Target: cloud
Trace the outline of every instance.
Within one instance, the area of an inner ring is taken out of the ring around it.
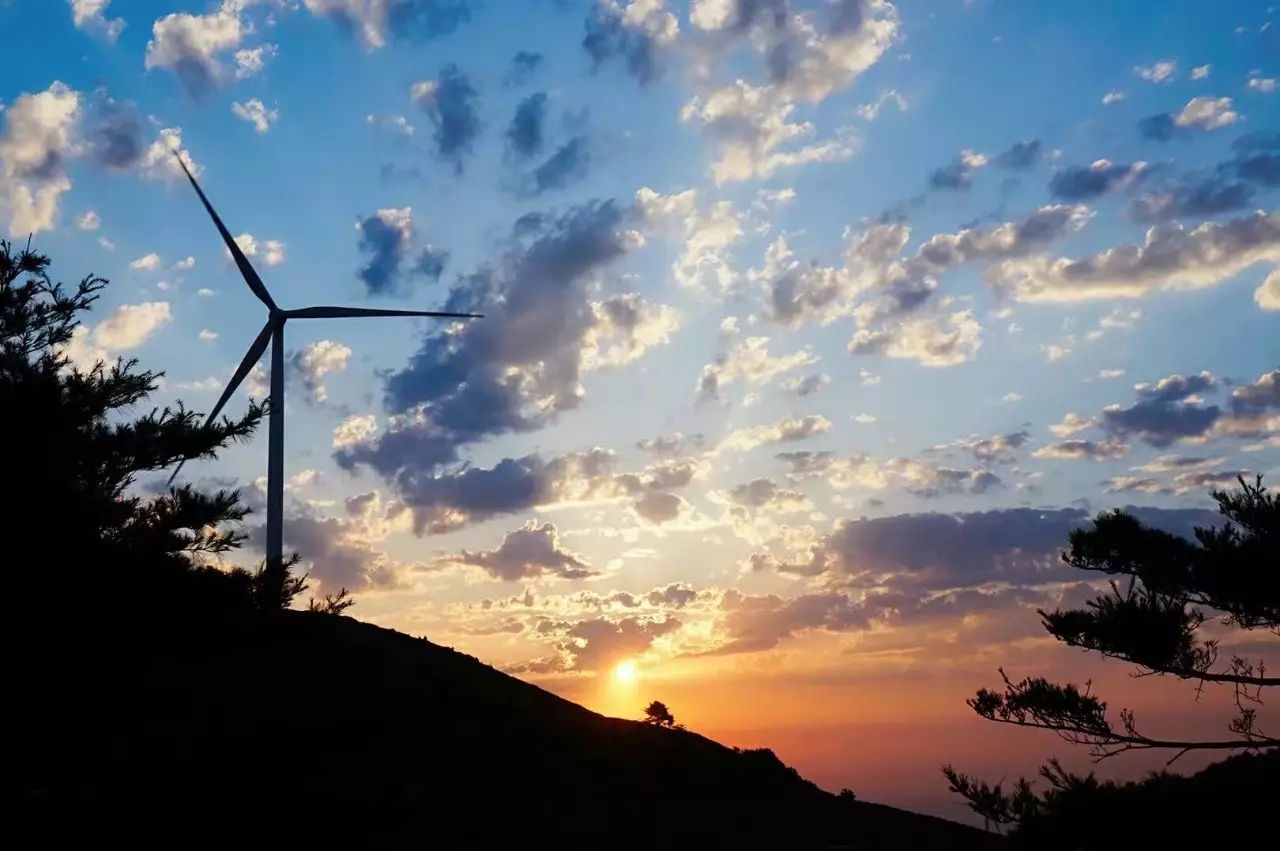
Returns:
[[[1106,106],[1123,101],[1128,97],[1122,90],[1109,90],[1103,97],[1101,101],[1104,106]]]
[[[63,352],[73,364],[82,370],[90,370],[97,361],[110,363],[119,351],[136,348],[144,343],[156,330],[173,320],[169,302],[154,301],[137,304],[120,305],[101,322],[92,328],[82,325],[76,328],[71,339]]]
[[[677,519],[688,512],[689,508],[688,504],[683,498],[676,494],[658,491],[645,494],[634,502],[633,509],[638,517],[650,524],[657,526]]]
[[[111,170],[126,170],[135,167],[144,153],[145,148],[143,123],[136,104],[126,101],[118,101],[103,95],[96,99],[91,120],[86,130],[86,136],[93,158],[99,166]]]
[[[830,383],[830,377],[821,373],[814,373],[801,377],[797,377],[785,380],[778,385],[786,392],[799,396],[808,396],[817,392]]]
[[[192,95],[203,96],[218,86],[225,74],[219,56],[238,47],[251,30],[240,17],[246,4],[238,0],[223,0],[216,10],[207,14],[172,13],[155,21],[152,28],[152,37],[148,42],[144,61],[146,69],[165,68],[172,70]]]
[[[1280,311],[1280,270],[1273,270],[1264,280],[1255,291],[1254,300],[1261,309],[1268,311]]]
[[[369,415],[349,415],[333,430],[332,447],[338,449],[359,444],[369,440],[377,432],[377,417],[371,414]]]
[[[98,230],[101,224],[100,216],[94,210],[88,210],[76,218],[76,225],[79,230],[86,231],[93,231]]]
[[[1240,137],[1231,146],[1236,157],[1225,167],[1239,178],[1265,187],[1280,187],[1280,133],[1250,133]]]
[[[1200,80],[1209,77],[1212,69],[1212,64],[1205,64],[1203,65],[1193,67],[1190,73],[1191,80]]]
[[[234,238],[238,246],[246,256],[253,257],[262,256],[264,262],[269,266],[279,265],[286,260],[286,247],[283,242],[276,240],[266,240],[260,241],[251,234],[246,232]]]
[[[274,57],[278,51],[276,45],[268,43],[256,47],[237,50],[234,54],[235,76],[237,80],[247,79],[255,76],[264,70],[267,59]]]
[[[1099,441],[1073,438],[1039,448],[1032,453],[1034,457],[1040,459],[1073,460],[1084,459],[1098,461],[1115,459],[1125,456],[1129,450],[1130,446],[1121,440],[1107,438]]]
[[[1050,193],[1056,198],[1071,201],[1079,201],[1095,198],[1113,191],[1126,188],[1143,179],[1147,173],[1147,163],[1140,161],[1125,165],[1120,165],[1101,158],[1087,167],[1071,166],[1057,171],[1050,180]]]
[[[812,592],[788,599],[774,594],[759,596],[746,595],[736,589],[729,589],[723,593],[720,603],[720,615],[717,626],[724,640],[712,653],[728,654],[766,650],[801,632],[818,629],[840,632],[863,628],[870,625],[870,614],[846,594],[836,591]]]
[[[302,382],[308,401],[314,404],[321,404],[327,401],[327,392],[323,382],[325,376],[346,371],[352,351],[348,346],[329,340],[322,340],[307,345],[304,349],[293,352],[290,357],[289,364],[292,373]]]
[[[415,278],[438,281],[448,260],[449,254],[429,244],[417,250],[417,234],[414,226],[411,207],[379,209],[375,214],[357,222],[356,227],[360,233],[358,248],[366,257],[365,263],[357,272],[357,276],[364,284],[369,295],[385,295],[404,291]]]
[[[658,53],[660,49],[674,42],[679,32],[679,25],[675,15],[665,9],[665,0],[595,0],[584,24],[585,30],[582,46],[590,58],[594,69],[615,58],[622,62],[628,71],[642,84],[650,83],[659,76]]]
[[[657,620],[629,617],[616,621],[601,617],[578,622],[567,629],[567,640],[562,646],[562,652],[574,659],[571,668],[576,670],[595,671],[609,668],[623,660],[640,654],[649,649],[657,638],[675,631],[682,625],[678,619],[667,617]]]
[[[620,258],[636,244],[627,225],[634,214],[611,202],[591,202],[559,215],[532,213],[519,218],[504,249],[495,261],[460,279],[446,302],[445,310],[484,312],[488,318],[427,336],[407,365],[386,377],[384,402],[390,412],[408,417],[404,428],[379,438],[384,448],[372,456],[380,473],[390,476],[403,466],[423,471],[454,460],[460,447],[497,435],[539,429],[581,404],[584,341],[601,322],[588,291],[596,274]],[[412,457],[402,455],[397,446],[414,447]]]
[[[555,524],[530,521],[521,527],[506,534],[499,546],[491,550],[472,551],[464,550],[458,556],[446,556],[440,561],[480,568],[496,579],[509,582],[553,576],[564,579],[582,579],[595,575],[584,558],[562,547]]]
[[[79,152],[74,133],[81,115],[81,95],[57,80],[43,92],[21,94],[3,112],[5,126],[0,138],[0,214],[7,218],[9,231],[16,236],[53,229],[57,223],[60,197],[72,187],[66,172],[66,160]]]
[[[817,358],[805,348],[789,355],[771,355],[768,350],[768,337],[750,337],[735,342],[731,348],[703,367],[700,373],[697,386],[698,398],[704,400],[721,400],[723,390],[729,385],[740,381],[747,384],[762,384],[785,372],[815,363]]]
[[[713,453],[719,453],[728,451],[745,452],[760,446],[777,443],[796,442],[827,432],[832,424],[823,415],[811,414],[798,417],[794,416],[786,417],[774,423],[740,428],[731,432],[715,446]]]
[[[193,159],[188,150],[182,147],[182,128],[161,128],[157,139],[147,148],[137,166],[138,173],[145,179],[163,181],[186,178],[176,159],[180,159],[197,178],[203,170]]]
[[[162,265],[162,261],[159,255],[155,251],[129,262],[130,268],[135,270],[150,271],[156,270]]]
[[[989,158],[984,154],[967,149],[960,152],[950,164],[931,173],[929,177],[930,188],[937,190],[966,190],[970,188],[973,172],[989,164]]]
[[[905,320],[890,328],[872,331],[865,329],[856,332],[847,345],[850,354],[882,354],[889,357],[914,360],[925,366],[936,367],[948,367],[964,363],[973,358],[981,345],[981,327],[970,311],[961,311],[936,319],[915,319]]]
[[[112,0],[69,0],[75,27],[79,29],[101,33],[109,41],[114,42],[123,30],[126,24],[123,18],[107,19],[106,10]]]
[[[1042,155],[1042,142],[1038,139],[1016,141],[1010,148],[995,157],[996,166],[1018,171],[1023,171],[1029,169],[1039,162]]]
[[[582,366],[584,370],[622,366],[637,361],[650,348],[667,343],[680,324],[679,315],[675,309],[664,305],[653,305],[637,294],[629,293],[592,303],[595,321],[583,337]]]
[[[1280,87],[1280,82],[1275,78],[1266,78],[1258,76],[1254,76],[1249,79],[1247,83],[1248,90],[1259,93],[1268,94],[1276,92]]]
[[[527,158],[540,151],[543,144],[543,131],[546,114],[547,94],[540,92],[524,98],[517,106],[515,112],[506,132],[507,148],[510,153],[519,158]]]
[[[700,450],[706,441],[702,434],[686,435],[680,432],[675,432],[671,434],[643,439],[637,442],[636,447],[643,451],[658,455],[674,455],[691,450]]]
[[[1152,494],[1164,494],[1183,495],[1189,493],[1202,494],[1210,490],[1229,489],[1237,485],[1239,476],[1250,476],[1250,470],[1221,470],[1217,471],[1197,470],[1178,474],[1167,480],[1148,476],[1118,476],[1109,478],[1106,482],[1107,492],[1136,492]]]
[[[1179,439],[1204,434],[1220,416],[1221,410],[1215,405],[1204,405],[1198,401],[1199,394],[1213,390],[1218,386],[1218,380],[1207,371],[1190,376],[1170,375],[1153,385],[1144,383],[1135,385],[1136,402],[1128,406],[1112,405],[1105,407],[1097,424],[1116,437],[1134,436],[1155,447],[1165,447]]]
[[[477,106],[477,94],[468,77],[455,65],[451,63],[443,67],[437,79],[415,82],[411,88],[411,101],[429,116],[435,127],[434,138],[437,156],[453,163],[456,173],[461,173],[465,157],[471,153],[474,141],[479,134],[481,127]]]
[[[861,345],[889,347],[890,342],[910,332],[918,337],[946,324],[966,324],[962,318],[932,317],[924,328],[904,329],[896,327],[896,320],[929,304],[937,288],[937,278],[966,264],[1024,257],[1083,227],[1093,215],[1084,205],[1050,205],[990,228],[970,228],[929,237],[908,258],[899,256],[912,235],[909,227],[900,223],[876,223],[861,230],[845,229],[843,266],[827,266],[798,262],[782,237],[767,249],[763,266],[750,272],[748,277],[764,289],[766,317],[792,328],[811,321],[824,325],[844,315],[854,315],[868,341]]]
[[[766,478],[757,478],[747,483],[736,486],[720,493],[723,498],[734,505],[757,510],[767,510],[777,513],[791,513],[811,510],[813,506],[806,495],[796,490],[779,487],[773,480]]]
[[[870,103],[859,106],[856,111],[859,116],[869,121],[875,120],[882,109],[888,104],[893,103],[901,113],[908,109],[908,103],[905,97],[894,88],[883,90],[876,100]]]
[[[590,150],[585,136],[578,135],[572,138],[562,145],[533,171],[525,185],[525,192],[530,195],[539,195],[547,191],[563,188],[573,182],[586,176],[590,160]]]
[[[313,14],[330,18],[342,29],[357,37],[368,49],[379,49],[394,40],[428,40],[451,34],[471,19],[471,0],[303,0],[305,8]]]
[[[242,103],[236,102],[232,104],[232,111],[235,116],[251,124],[257,133],[264,135],[279,118],[278,110],[268,109],[261,100],[254,98]]]
[[[770,177],[777,169],[812,163],[841,161],[850,158],[854,152],[853,139],[845,135],[824,141],[797,147],[793,144],[813,134],[814,126],[809,122],[795,123],[790,120],[796,104],[785,91],[773,86],[753,86],[741,79],[734,83],[715,90],[702,97],[695,97],[684,106],[681,114],[683,121],[696,123],[717,143],[718,155],[712,167],[712,175],[717,184]]]
[[[1206,130],[1220,129],[1235,123],[1241,117],[1233,108],[1233,103],[1231,97],[1194,97],[1176,114],[1168,113],[1149,116],[1139,122],[1139,132],[1144,138],[1160,141],[1166,141],[1183,132],[1195,129]]]
[[[1175,184],[1171,187],[1139,196],[1129,206],[1128,215],[1136,221],[1149,224],[1190,217],[1199,218],[1249,208],[1253,199],[1254,190],[1248,183],[1231,180],[1224,180],[1219,174],[1192,182]]]
[[[1134,71],[1141,79],[1151,83],[1169,83],[1174,79],[1177,67],[1176,61],[1171,59],[1165,59],[1148,66],[1135,66]]]
[[[646,218],[656,223],[678,220],[683,230],[684,245],[680,254],[672,265],[672,272],[677,283],[690,289],[720,294],[730,292],[737,282],[729,250],[744,234],[742,220],[729,201],[719,201],[700,212],[697,207],[697,192],[692,190],[665,196],[643,186],[636,194],[637,203],[644,212]]]
[[[1190,230],[1173,223],[1151,227],[1142,245],[1120,245],[1078,260],[1041,256],[1005,261],[989,271],[988,277],[999,289],[1020,301],[1059,302],[1141,297],[1157,289],[1202,289],[1218,285],[1258,262],[1280,263],[1280,213],[1257,212],[1221,223],[1208,221]]]
[[[545,57],[539,53],[521,50],[512,57],[509,69],[504,83],[509,86],[518,86],[528,81],[544,63]]]

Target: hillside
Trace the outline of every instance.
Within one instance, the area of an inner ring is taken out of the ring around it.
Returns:
[[[994,838],[963,826],[874,804],[841,800],[818,789],[767,751],[737,752],[698,735],[603,717],[445,647],[346,618],[290,612],[269,618],[205,625],[134,626],[96,645],[98,680],[94,771],[76,791],[45,792],[48,823],[86,825],[85,810],[95,811],[95,830],[135,839],[173,841],[180,847],[231,843],[451,847],[667,847],[911,849],[992,847]]]

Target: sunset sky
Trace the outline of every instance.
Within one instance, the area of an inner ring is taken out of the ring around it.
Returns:
[[[1280,15],[1268,2],[1029,3],[1010,0],[525,0],[0,0],[0,29],[18,49],[0,81],[0,229],[52,256],[59,279],[98,273],[113,282],[67,353],[79,363],[130,356],[166,374],[155,401],[208,410],[265,319],[168,151],[180,148],[278,302],[483,311],[469,326],[398,318],[289,323],[286,547],[301,552],[317,591],[353,590],[358,617],[450,645],[605,713],[632,717],[656,697],[691,727],[730,744],[767,746],[825,787],[958,818],[936,765],[940,761],[999,779],[1056,754],[1085,757],[1053,738],[979,722],[962,702],[997,671],[1093,681],[1111,703],[1145,709],[1154,729],[1219,729],[1231,695],[1128,677],[1128,668],[1060,648],[1043,634],[1035,608],[1081,604],[1094,590],[1057,561],[1067,533],[1098,511],[1131,504],[1146,521],[1180,533],[1209,520],[1207,491],[1247,472],[1280,479]],[[202,487],[237,486],[261,508],[266,434],[182,473]],[[1156,763],[1121,756],[1106,771],[1133,776]]]

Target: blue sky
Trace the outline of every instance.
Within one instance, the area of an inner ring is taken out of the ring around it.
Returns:
[[[167,374],[159,399],[207,410],[264,319],[166,151],[177,144],[282,305],[469,306],[489,314],[475,329],[399,320],[290,323],[287,544],[301,550],[320,589],[355,588],[363,617],[447,642],[608,710],[611,698],[584,688],[626,658],[655,683],[742,678],[803,652],[802,672],[853,677],[861,647],[925,669],[961,637],[971,665],[988,650],[1038,638],[1034,607],[1081,592],[1054,564],[1063,531],[1095,510],[1133,503],[1170,528],[1186,529],[1212,486],[1280,468],[1280,89],[1280,37],[1267,2],[1088,3],[664,0],[500,3],[495,0],[0,1],[0,30],[36,42],[0,85],[0,227],[50,254],[64,280],[95,272],[113,281],[72,355],[136,357]],[[187,470],[194,482],[251,484],[266,471],[264,439]],[[690,694],[694,718],[716,721],[714,703]]]

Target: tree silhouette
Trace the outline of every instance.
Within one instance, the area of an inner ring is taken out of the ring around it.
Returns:
[[[37,609],[62,609],[77,601],[89,608],[103,604],[103,589],[117,590],[137,604],[149,599],[161,606],[166,593],[179,593],[183,585],[208,591],[216,584],[228,595],[240,594],[251,605],[276,608],[302,589],[295,581],[281,593],[264,591],[260,575],[214,571],[205,558],[239,547],[245,536],[226,526],[248,513],[236,492],[224,489],[207,494],[188,484],[153,495],[139,493],[139,474],[161,471],[186,457],[212,458],[218,449],[251,436],[264,414],[264,405],[251,404],[245,416],[203,424],[198,414],[180,405],[131,414],[157,387],[162,374],[138,369],[134,360],[78,365],[67,357],[82,315],[91,308],[108,282],[97,276],[84,277],[71,292],[50,279],[48,257],[0,241],[0,411],[0,440],[7,449],[6,472],[9,486],[0,490],[0,512],[8,540],[41,553],[29,570],[19,572],[28,603]]]
[[[1120,709],[1117,724],[1110,719],[1107,703],[1092,693],[1090,685],[1057,684],[1038,676],[1015,681],[1001,671],[1003,690],[981,690],[966,703],[980,716],[995,722],[1054,731],[1068,742],[1087,745],[1095,761],[1133,750],[1164,749],[1171,753],[1169,764],[1190,750],[1280,752],[1280,739],[1263,731],[1256,720],[1264,689],[1280,684],[1280,679],[1266,676],[1265,663],[1233,654],[1228,662],[1219,665],[1219,639],[1203,637],[1202,627],[1211,620],[1252,633],[1280,635],[1280,499],[1263,488],[1261,475],[1251,484],[1240,477],[1238,490],[1211,492],[1225,523],[1219,527],[1196,528],[1194,542],[1147,526],[1120,509],[1097,516],[1090,530],[1073,530],[1063,560],[1074,568],[1112,575],[1107,592],[1089,601],[1084,609],[1039,611],[1044,627],[1061,642],[1138,665],[1138,676],[1165,675],[1196,681],[1198,693],[1208,685],[1224,684],[1232,687],[1237,711],[1227,726],[1231,736],[1215,739],[1152,737],[1140,728],[1132,710]],[[952,791],[962,796],[989,824],[1022,824],[1067,799],[1080,799],[1101,788],[1094,778],[1071,775],[1053,760],[1040,770],[1050,789],[1044,797],[1036,794],[1030,781],[1020,778],[1009,792],[943,766]]]
[[[662,727],[673,728],[677,726],[674,716],[665,704],[660,701],[655,700],[645,707],[643,720],[647,723]]]

